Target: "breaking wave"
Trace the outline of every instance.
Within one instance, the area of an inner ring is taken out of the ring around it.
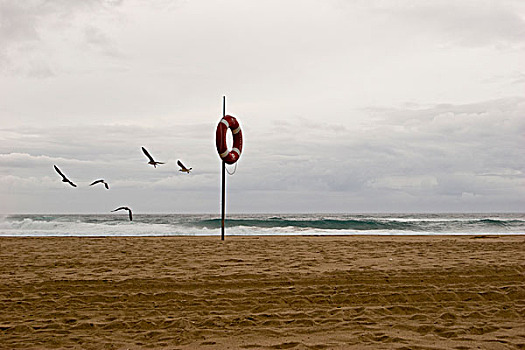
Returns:
[[[352,234],[391,235],[460,234],[525,234],[525,214],[382,214],[368,215],[332,214],[274,215],[256,214],[252,215],[228,215],[226,222],[227,235],[348,235]],[[127,221],[127,215],[105,215],[5,215],[0,218],[0,236],[146,236],[215,235],[220,234],[221,219],[214,215],[186,215],[170,214],[166,215],[134,214],[134,221]]]

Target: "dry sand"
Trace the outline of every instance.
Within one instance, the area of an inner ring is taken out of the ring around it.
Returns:
[[[0,238],[0,349],[30,348],[117,349],[385,349],[525,349],[525,236],[410,236],[274,237],[227,237],[223,243],[218,237]]]

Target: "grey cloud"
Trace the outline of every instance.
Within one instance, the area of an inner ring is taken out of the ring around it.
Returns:
[[[7,194],[11,194],[21,195],[19,194],[30,195],[41,194],[43,189],[49,191],[49,189],[61,187],[59,182],[53,180],[53,178],[49,177],[21,176],[11,175],[0,176],[0,193]]]
[[[189,138],[186,129],[199,130],[203,127],[198,125],[181,125],[177,127],[157,128],[134,126],[123,126],[99,125],[84,127],[60,127],[18,128],[0,131],[0,138],[4,147],[0,147],[0,174],[15,174],[20,177],[39,176],[55,176],[52,165],[56,164],[75,181],[87,182],[99,177],[107,178],[119,187],[134,188],[149,188],[157,191],[175,189],[187,191],[205,189],[211,175],[210,159],[215,159],[213,142],[203,142]],[[140,148],[145,145],[156,158],[167,163],[157,169],[151,168]],[[183,159],[186,164],[194,168],[194,173],[188,177],[176,177],[182,173],[178,173],[177,159]],[[13,148],[21,152],[12,152]]]
[[[0,154],[0,166],[7,168],[32,168],[46,164],[55,163],[59,162],[62,163],[77,164],[81,163],[81,161],[63,158],[56,158],[43,155],[35,156],[25,153],[11,153],[9,154]]]
[[[524,98],[505,98],[476,103],[466,102],[518,95],[523,74],[514,65],[523,51],[521,35],[523,5],[516,1],[492,2],[494,12],[487,11],[487,3],[457,2],[341,2],[341,7],[358,11],[335,11],[329,3],[316,1],[278,3],[228,2],[133,1],[54,1],[0,2],[1,16],[11,12],[13,21],[0,31],[4,45],[0,49],[0,62],[12,75],[2,80],[0,147],[1,175],[13,184],[42,179],[38,194],[23,203],[51,200],[62,189],[51,164],[60,161],[68,175],[83,183],[101,175],[115,183],[114,200],[143,200],[150,210],[184,209],[202,211],[216,206],[220,164],[214,145],[214,131],[221,111],[220,96],[229,95],[228,112],[240,116],[246,143],[236,174],[228,179],[235,210],[275,210],[344,211],[435,208],[521,208],[523,166]],[[154,169],[147,165],[139,147],[143,146],[167,165]],[[177,158],[195,169],[191,176],[178,177]],[[92,193],[83,188],[76,192],[95,205],[100,192]],[[4,185],[2,194],[15,193],[17,187]],[[92,208],[78,200],[76,211]],[[72,192],[62,192],[59,197],[65,201]],[[50,79],[25,79],[30,76]]]
[[[507,1],[503,2],[443,1],[439,2],[425,2],[413,3],[409,6],[394,4],[388,4],[375,9],[379,12],[389,14],[398,19],[414,25],[413,29],[421,31],[431,31],[443,35],[445,40],[444,44],[453,43],[469,46],[476,46],[510,44],[516,43],[521,45],[525,43],[525,21],[523,17],[525,7],[518,2]]]
[[[103,32],[99,28],[92,26],[87,26],[85,29],[85,39],[88,44],[94,47],[100,48],[104,52],[108,54],[113,54],[114,56],[117,52],[114,42]]]
[[[2,0],[0,3],[0,23],[2,24],[0,27],[0,39],[3,44],[2,50],[5,50],[5,45],[13,41],[33,41],[41,39],[36,28],[36,24],[38,15],[38,11],[27,6],[27,3],[15,1]]]
[[[96,11],[102,9],[110,9],[120,5],[120,1],[91,0],[85,1],[65,1],[61,0],[41,1],[37,0],[31,1],[17,1],[1,0],[0,5],[0,41],[2,45],[0,49],[0,59],[3,63],[2,73],[6,75],[23,76],[31,78],[48,78],[54,76],[60,63],[55,61],[58,52],[63,50],[61,42],[70,39],[71,33],[76,31],[76,21],[83,22],[79,18],[91,14],[95,16]],[[86,35],[87,42],[93,46],[102,48],[102,52],[111,56],[120,56],[118,50],[105,33],[100,30],[94,32],[88,28]]]
[[[462,192],[483,193],[516,187],[525,169],[520,161],[520,145],[524,124],[521,117],[524,112],[524,99],[499,100],[467,105],[443,105],[422,109],[388,109],[362,112],[365,120],[371,112],[376,119],[375,126],[361,131],[353,126],[344,128],[335,124],[303,119],[289,119],[284,127],[262,128],[245,127],[246,146],[238,166],[237,174],[232,178],[238,191],[290,191],[362,194],[381,191],[405,192],[411,195],[433,192],[437,194],[461,196]],[[28,135],[39,134],[33,151],[48,149],[49,154],[92,162],[90,166],[109,172],[119,181],[137,181],[157,189],[186,189],[209,188],[217,174],[219,164],[213,143],[214,123],[162,128],[131,126],[93,126],[85,128],[62,128],[27,131]],[[158,159],[167,160],[169,165],[160,168],[154,173],[144,164],[145,160],[139,149],[144,144]],[[174,164],[180,157],[197,169],[196,176],[179,178]],[[10,141],[16,146],[29,145],[27,137],[22,142]],[[514,180],[506,181],[510,173]]]
[[[512,84],[525,84],[525,73],[523,72],[518,72],[514,74]]]
[[[269,141],[251,154],[245,153],[246,161],[241,159],[235,185],[239,191],[273,191],[310,193],[314,196],[334,196],[340,201],[343,194],[353,198],[362,198],[361,204],[382,202],[386,211],[394,208],[402,202],[417,207],[416,201],[426,197],[426,208],[443,206],[457,209],[464,205],[477,209],[490,207],[490,198],[498,198],[494,205],[503,206],[502,197],[507,196],[510,202],[516,203],[523,193],[522,187],[525,168],[521,161],[523,151],[522,138],[524,127],[525,100],[521,98],[512,98],[465,105],[441,105],[423,109],[394,109],[372,112],[376,119],[375,126],[364,131],[345,131],[339,135],[329,124],[319,128],[302,120],[288,121],[283,132],[271,138],[271,132],[263,135]],[[475,197],[479,203],[474,205]],[[464,204],[467,197],[470,202]]]

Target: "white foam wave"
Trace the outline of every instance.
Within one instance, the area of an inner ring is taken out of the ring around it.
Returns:
[[[167,225],[158,224],[154,225],[129,222],[94,223],[90,223],[78,221],[49,221],[33,220],[29,218],[24,218],[21,220],[0,220],[0,235],[3,236],[118,236],[135,235],[139,236],[144,235],[163,235],[172,234],[173,230]]]
[[[104,223],[89,223],[77,221],[43,221],[25,218],[14,221],[0,219],[0,236],[16,236],[20,237],[27,236],[173,236],[211,236],[215,235],[220,236],[220,229],[213,229],[183,225],[163,224],[158,223],[154,224],[124,221]],[[392,232],[369,231],[325,230],[309,228],[300,228],[291,226],[267,228],[248,226],[226,227],[226,234],[233,236],[278,235],[337,235],[360,234],[396,234]],[[400,230],[399,234],[404,234]]]
[[[125,219],[100,215],[66,216],[42,216],[0,216],[0,236],[15,236],[19,237],[28,236],[101,236],[220,236],[220,228],[206,228],[196,224],[202,220],[208,220],[209,216],[196,217],[173,216],[145,217],[141,218],[146,222],[141,222],[140,217],[132,222]],[[505,228],[495,228],[491,226],[476,228],[474,232],[471,227],[464,230],[461,226],[456,226],[448,233],[448,228],[436,230],[428,227],[423,231],[393,230],[376,230],[329,229],[323,228],[288,226],[260,227],[249,225],[228,226],[226,221],[226,235],[234,236],[241,235],[245,236],[262,235],[408,235],[412,234],[425,235],[471,234],[475,233],[492,234],[524,234],[521,225],[515,232],[511,232]],[[345,216],[333,216],[338,219]],[[415,220],[408,216],[407,220]],[[418,218],[419,222],[426,218]],[[523,216],[517,216],[518,221]]]

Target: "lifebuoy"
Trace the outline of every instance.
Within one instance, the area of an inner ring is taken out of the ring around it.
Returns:
[[[242,132],[239,124],[237,120],[233,116],[225,115],[218,124],[216,131],[216,147],[219,155],[224,162],[228,164],[234,164],[239,158],[242,152],[243,143]],[[228,150],[226,139],[226,133],[228,129],[231,129],[233,136],[233,146],[231,150],[232,151]]]

